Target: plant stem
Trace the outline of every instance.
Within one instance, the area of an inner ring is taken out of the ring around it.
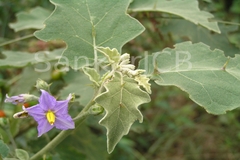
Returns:
[[[12,40],[5,42],[0,44],[0,47],[4,46],[5,45],[6,45],[20,41],[26,39],[33,37],[35,36],[32,34],[29,35],[25,36]]]

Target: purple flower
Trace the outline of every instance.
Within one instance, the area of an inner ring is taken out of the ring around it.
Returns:
[[[69,96],[67,100],[59,101],[58,101],[52,96],[47,92],[43,90],[41,90],[42,93],[39,99],[39,104],[36,105],[25,109],[28,113],[31,116],[37,121],[38,125],[38,137],[52,129],[54,126],[58,129],[63,130],[74,129],[75,127],[74,122],[71,117],[68,113],[68,103],[70,99]]]
[[[20,94],[20,95],[9,97],[7,94],[6,97],[5,102],[7,103],[11,103],[17,105],[18,103],[22,103],[27,102],[25,100],[25,96],[23,96],[27,94]]]

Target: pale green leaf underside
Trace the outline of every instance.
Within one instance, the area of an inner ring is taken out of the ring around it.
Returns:
[[[142,86],[150,95],[151,93],[151,84],[149,82],[150,79],[145,75],[140,75],[138,76],[137,76],[134,78],[136,82],[137,81],[139,86]]]
[[[116,145],[124,135],[128,133],[130,128],[134,121],[138,120],[141,122],[143,121],[143,117],[141,113],[138,108],[139,105],[149,102],[150,98],[148,94],[140,89],[136,82],[132,79],[122,75],[121,73],[116,72],[115,77],[111,81],[107,83],[105,87],[106,91],[96,98],[96,102],[104,108],[106,112],[105,116],[101,119],[100,124],[107,128],[107,139],[108,152],[111,153]]]
[[[68,1],[64,0],[50,0],[56,7],[54,11],[51,15],[45,22],[45,28],[35,33],[36,37],[46,41],[57,39],[61,39],[67,43],[67,48],[62,55],[69,59],[68,60],[71,67],[75,68],[79,68],[93,63],[97,59],[96,48],[99,47],[105,47],[116,48],[120,52],[122,47],[124,44],[138,35],[144,30],[144,27],[136,20],[129,16],[126,12],[127,8],[129,4],[129,0],[81,0],[83,1],[75,0]]]
[[[224,55],[224,53],[220,50],[210,50],[208,46],[202,43],[193,44],[189,42],[185,42],[175,45],[174,49],[167,48],[161,52],[155,53],[151,56],[147,57],[140,62],[140,68],[144,68],[147,70],[147,74],[152,76],[156,83],[160,85],[174,85],[180,88],[185,91],[189,94],[191,99],[201,106],[205,108],[207,112],[214,114],[222,114],[228,111],[236,108],[240,106],[240,66],[239,64],[240,60],[240,56],[237,55],[235,58],[230,59],[225,71],[223,68],[228,60]]]
[[[104,48],[101,47],[97,48],[103,52],[100,53],[102,53],[107,57],[109,62],[112,63],[118,63],[120,59],[120,55],[117,49],[114,49],[116,48],[111,49],[108,47]]]
[[[42,51],[35,53],[31,53],[16,51],[5,51],[1,52],[7,57],[4,59],[0,59],[0,67],[23,67],[31,64],[35,64],[59,59],[63,50],[64,49],[57,49],[55,50],[50,52],[48,51]]]
[[[99,83],[101,79],[99,73],[93,68],[84,67],[83,70],[84,73],[86,73],[84,74],[88,76],[90,81],[91,81],[97,86],[99,86]]]
[[[208,12],[202,11],[199,10],[198,5],[198,1],[196,0],[134,0],[131,4],[129,8],[133,11],[139,12],[146,11],[156,11],[168,13],[179,16],[185,19],[194,23],[195,24],[199,24],[209,29],[218,33],[220,33],[219,26],[218,28],[217,22],[210,22],[209,19],[214,17],[213,15]]]
[[[10,23],[10,28],[14,29],[15,32],[27,29],[42,29],[44,26],[43,22],[44,22],[46,18],[50,15],[51,12],[45,9],[40,7],[36,7],[28,12],[20,12],[16,15],[17,19],[17,22],[13,23]]]

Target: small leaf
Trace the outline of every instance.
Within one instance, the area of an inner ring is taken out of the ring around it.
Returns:
[[[149,82],[150,79],[146,77],[148,76],[145,75],[139,75],[137,76],[133,79],[139,83],[137,84],[143,87],[144,87],[145,90],[150,94],[151,94],[151,84]]]
[[[210,50],[208,46],[202,43],[193,44],[189,42],[185,42],[175,45],[174,49],[167,48],[160,52],[154,53],[153,55],[146,57],[140,63],[140,68],[145,68],[148,76],[152,75],[151,79],[154,79],[157,84],[163,86],[168,86],[173,85],[178,87],[187,92],[192,100],[201,106],[205,108],[207,112],[214,114],[223,114],[235,108],[240,107],[240,68],[239,64],[240,60],[240,55],[236,55],[235,58],[227,58],[221,50]]]
[[[99,83],[101,79],[100,75],[98,73],[94,68],[85,67],[84,66],[83,71],[89,78],[96,86],[99,86]]]
[[[107,144],[108,152],[111,153],[116,145],[124,135],[128,134],[131,126],[135,120],[139,120],[139,122],[143,122],[143,117],[141,113],[138,108],[139,105],[146,103],[150,101],[150,97],[146,92],[142,91],[133,79],[126,76],[124,76],[120,73],[116,71],[114,78],[109,82],[105,85],[106,91],[100,95],[96,98],[96,102],[104,108],[106,112],[105,116],[100,120],[100,124],[106,127],[107,131]]]
[[[64,49],[57,49],[55,50],[50,52],[48,51],[41,51],[33,54],[33,53],[22,52],[18,51],[3,51],[3,54],[7,56],[6,57],[5,59],[0,59],[0,67],[22,67],[32,64],[42,63],[54,60],[58,60],[60,58],[62,50]]]
[[[68,1],[64,0],[50,0],[56,7],[52,14],[45,22],[46,25],[45,28],[39,31],[35,32],[35,36],[40,39],[46,41],[58,39],[65,41],[68,47],[63,54],[69,61],[70,66],[75,69],[78,69],[84,66],[89,65],[95,63],[98,58],[97,47],[105,47],[116,48],[120,52],[123,45],[138,35],[143,32],[144,28],[137,20],[129,16],[126,12],[127,8],[129,4],[129,0],[81,0],[83,1],[75,0]]]
[[[5,157],[8,155],[9,151],[9,149],[7,145],[1,140],[0,141],[0,154],[1,156],[0,157],[4,158]]]
[[[118,49],[113,48],[112,50],[108,47],[104,48],[102,47],[97,48],[103,52],[100,53],[103,53],[107,58],[108,56],[108,61],[111,63],[118,63],[120,59],[120,53],[116,50]]]
[[[133,11],[137,12],[148,11],[155,11],[164,12],[176,15],[181,17],[196,24],[200,24],[208,29],[218,33],[220,33],[219,26],[218,28],[217,22],[210,22],[209,19],[214,17],[211,13],[203,11],[200,11],[198,7],[198,1],[196,0],[180,0],[176,1],[164,0],[134,0],[131,4],[129,8]]]
[[[50,15],[51,12],[41,7],[38,7],[34,8],[28,12],[20,12],[16,14],[17,20],[17,22],[15,23],[10,23],[10,28],[14,29],[15,33],[16,32],[27,29],[42,29],[44,26],[43,22],[44,22],[46,18]]]
[[[16,149],[15,152],[16,152],[16,156],[21,160],[29,160],[29,156],[27,152],[25,150],[21,149]]]

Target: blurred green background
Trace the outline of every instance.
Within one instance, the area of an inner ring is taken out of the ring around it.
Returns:
[[[85,123],[55,149],[50,153],[46,155],[45,159],[98,160],[104,159],[115,160],[236,160],[240,159],[240,114],[239,109],[217,116],[209,114],[201,107],[197,105],[189,99],[187,94],[175,87],[161,87],[152,83],[152,88],[151,103],[140,106],[144,118],[144,122],[140,124],[135,122],[128,135],[124,136],[111,155],[107,154],[106,147],[106,130],[97,123],[102,116],[90,116]],[[202,0],[198,2],[200,9],[214,14],[215,18],[219,23],[222,34],[213,33],[202,27],[194,25],[178,17],[163,13],[128,13],[132,16],[140,21],[146,28],[143,34],[131,41],[123,47],[123,52],[129,53],[133,56],[142,56],[146,53],[151,53],[159,51],[166,47],[173,47],[174,44],[185,41],[204,42],[212,48],[210,49],[219,48],[232,55],[239,53],[240,41],[240,34],[239,30],[240,20],[240,0]],[[31,66],[24,68],[0,68],[0,111],[4,113],[9,119],[9,123],[7,128],[1,128],[0,132],[5,143],[9,144],[10,149],[14,149],[15,147],[24,149],[31,154],[35,153],[51,140],[59,131],[55,130],[40,138],[36,138],[36,125],[34,121],[30,119],[16,120],[11,118],[11,114],[22,109],[9,104],[4,104],[5,94],[9,93],[13,94],[26,93],[37,93],[34,87],[35,81],[38,77],[43,79],[52,84],[52,92],[57,96],[62,88],[67,85],[68,80],[71,79],[69,73],[62,73],[52,70],[46,73],[39,74],[34,72]],[[9,28],[9,23],[16,22],[16,13],[23,11],[28,11],[33,8],[39,6],[49,10],[53,10],[54,6],[46,0],[0,0],[0,43],[19,38],[33,33],[35,30],[26,30],[15,33],[13,30]],[[42,42],[33,37],[21,41],[17,41],[1,47],[0,52],[4,50],[23,51],[34,52],[42,50],[51,50],[55,48],[60,48],[66,46],[62,43],[57,41],[49,42]],[[82,105],[76,102],[73,106],[72,112],[81,110]],[[7,130],[12,133],[16,145],[9,138]],[[4,58],[4,56],[0,54],[0,58]],[[31,72],[33,74],[24,74]]]

